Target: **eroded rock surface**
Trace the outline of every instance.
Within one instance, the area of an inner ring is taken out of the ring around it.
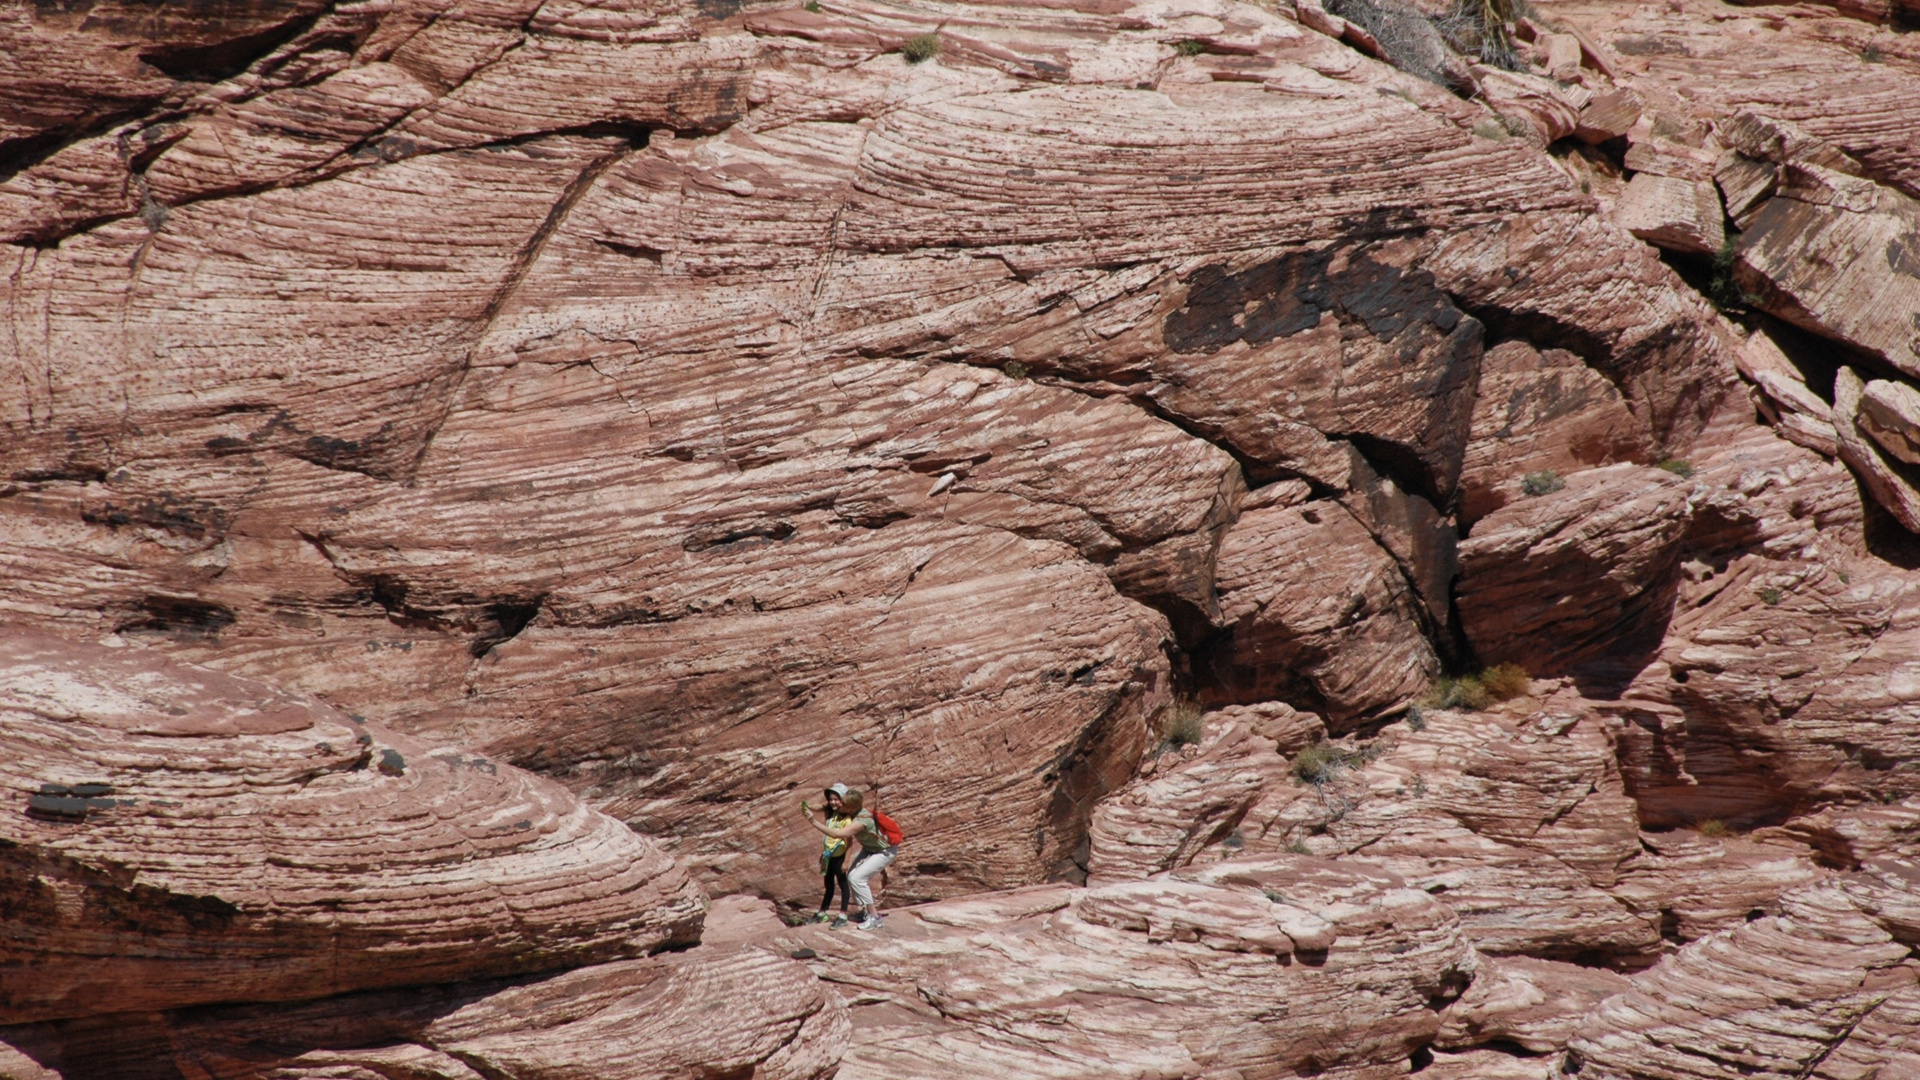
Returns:
[[[696,884],[653,843],[588,808],[554,782],[471,753],[438,748],[347,716],[315,700],[129,648],[107,649],[11,630],[0,636],[0,771],[10,804],[3,813],[6,949],[0,957],[0,1008],[11,1022],[225,1002],[317,998],[353,990],[532,972],[645,953],[697,940],[704,900]]]
[[[841,1077],[892,1077],[953,1072],[1024,1077],[1134,1077],[1313,1071],[1342,1076],[1386,1076],[1403,1069],[1410,1045],[1430,1039],[1440,1023],[1434,1007],[1454,998],[1471,978],[1476,960],[1445,905],[1376,868],[1286,858],[1225,862],[1198,872],[1079,890],[1056,886],[935,904],[892,915],[884,933],[857,935],[815,929],[781,941],[813,949],[813,970],[860,1002],[853,1010],[853,1041]]]

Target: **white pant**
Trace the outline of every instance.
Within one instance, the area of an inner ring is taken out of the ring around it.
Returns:
[[[889,848],[884,851],[872,854],[862,853],[848,873],[848,878],[856,903],[863,909],[870,909],[874,902],[869,882],[871,878],[887,868],[894,859],[898,848]]]

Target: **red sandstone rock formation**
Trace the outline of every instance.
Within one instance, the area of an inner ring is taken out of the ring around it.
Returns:
[[[27,1077],[1115,1076],[1858,1077],[1916,1067],[1920,776],[1920,55],[1911,0],[1738,7],[1709,2],[1543,1],[1497,36],[1438,1],[1040,3],[258,0],[180,7],[105,0],[0,10],[0,772],[17,803],[1,827],[0,1075]],[[813,901],[815,845],[793,805],[832,780],[865,786],[910,832],[883,892],[893,920],[877,935],[773,925]],[[1512,701],[1443,680],[1504,661],[1534,677]],[[701,887],[778,900],[731,899],[699,937]]]

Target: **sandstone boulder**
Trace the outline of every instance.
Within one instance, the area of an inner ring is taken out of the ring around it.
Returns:
[[[1255,801],[1290,773],[1288,758],[1325,735],[1320,719],[1275,702],[1252,706],[1231,706],[1199,717],[1204,735],[1200,742],[1183,749],[1172,749],[1147,763],[1133,783],[1100,801],[1089,832],[1088,881],[1095,885],[1147,876],[1187,865],[1208,846],[1237,843],[1230,839]]]
[[[1480,520],[1460,546],[1461,572],[1456,593],[1462,627],[1483,661],[1517,663],[1536,676],[1572,673],[1588,662],[1653,651],[1671,614],[1680,544],[1692,515],[1691,485],[1669,472],[1623,463],[1565,476],[1564,487],[1512,503]]]
[[[1419,600],[1401,568],[1347,508],[1329,500],[1256,510],[1237,521],[1221,545],[1216,582],[1227,628],[1225,639],[1213,645],[1211,664],[1224,693],[1243,701],[1280,698],[1321,710],[1334,728],[1405,706],[1438,671],[1438,662],[1423,629]]]
[[[1436,1046],[1466,1049],[1486,1042],[1509,1042],[1534,1053],[1547,1054],[1563,1048],[1587,1015],[1607,999],[1630,988],[1627,977],[1607,970],[1554,961],[1518,957],[1482,958],[1471,987],[1446,1010]]]
[[[309,698],[135,650],[85,645],[12,629],[0,636],[0,775],[12,801],[3,828],[6,947],[0,954],[0,1006],[10,1021],[171,1008],[205,1002],[298,1000],[363,989],[533,972],[646,953],[698,939],[703,897],[687,875],[651,842],[584,806],[557,784],[475,754],[439,748],[362,722]]]
[[[1575,354],[1561,349],[1538,350],[1523,341],[1506,341],[1488,350],[1482,362],[1480,383],[1462,472],[1461,515],[1469,525],[1497,509],[1524,497],[1525,476],[1543,471],[1566,475],[1591,467],[1644,458],[1653,452],[1651,433],[1630,412],[1617,389],[1601,374],[1585,365]]]
[[[1724,212],[1718,192],[1711,181],[1663,176],[1650,172],[1641,172],[1629,182],[1615,212],[1617,219],[1633,235],[1665,250],[1696,254],[1712,254],[1719,250],[1724,240]]]
[[[1885,444],[1903,445],[1898,416],[1889,405],[1896,399],[1893,393],[1881,392],[1881,401],[1871,408],[1867,405],[1867,384],[1852,368],[1842,367],[1835,378],[1834,404],[1836,445],[1840,458],[1852,467],[1864,487],[1881,507],[1910,532],[1920,532],[1920,470],[1904,461]]]

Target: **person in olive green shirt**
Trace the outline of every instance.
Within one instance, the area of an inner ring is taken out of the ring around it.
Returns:
[[[887,843],[871,813],[865,809],[863,793],[849,789],[841,798],[841,812],[850,819],[847,824],[837,826],[817,820],[804,802],[802,808],[810,824],[830,839],[859,840],[862,849],[846,876],[859,910],[854,915],[858,929],[876,930],[883,924],[868,882],[893,862],[897,850]]]

